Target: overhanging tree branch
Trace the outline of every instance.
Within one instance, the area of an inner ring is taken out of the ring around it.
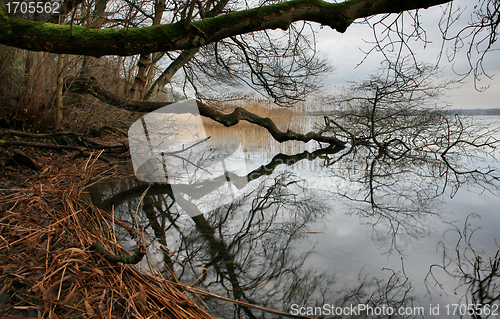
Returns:
[[[0,44],[31,50],[58,53],[96,56],[113,55],[126,56],[195,48],[233,36],[268,29],[287,29],[291,23],[302,20],[320,23],[343,33],[355,19],[363,18],[382,13],[398,13],[404,11],[429,7],[449,2],[451,0],[417,0],[411,1],[389,0],[351,0],[339,3],[331,3],[320,0],[292,0],[286,2],[235,12],[191,22],[192,27],[186,28],[183,22],[140,28],[96,29],[79,26],[65,26],[26,20],[8,16],[4,8],[0,8]]]
[[[332,136],[323,136],[323,131],[304,134],[297,133],[290,130],[284,132],[278,129],[274,122],[269,118],[263,118],[240,107],[238,107],[230,114],[223,113],[207,105],[200,101],[196,101],[201,116],[207,117],[227,127],[238,124],[241,119],[265,128],[273,137],[276,141],[281,142],[292,140],[307,142],[313,140],[341,147],[346,146],[344,142]],[[122,98],[106,90],[95,78],[83,79],[79,78],[72,81],[70,90],[75,93],[88,93],[109,104],[114,106],[133,111],[146,112],[150,112],[173,103],[171,102],[165,102],[145,101],[131,100]]]

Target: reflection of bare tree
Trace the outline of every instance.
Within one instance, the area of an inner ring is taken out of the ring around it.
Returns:
[[[339,305],[363,303],[377,305],[382,302],[387,305],[396,306],[408,304],[412,299],[407,295],[411,287],[406,279],[394,272],[387,281],[360,275],[359,284],[335,290],[335,278],[330,274],[320,273],[305,266],[311,251],[299,256],[293,253],[297,243],[306,236],[311,224],[322,218],[326,212],[325,208],[318,198],[300,187],[297,179],[289,173],[282,173],[261,179],[258,186],[237,201],[219,208],[206,215],[192,216],[193,226],[178,223],[175,227],[180,232],[170,237],[169,246],[173,259],[179,261],[177,272],[181,281],[196,284],[215,293],[240,301],[282,311],[290,311],[290,305],[321,305],[334,302]],[[253,308],[242,305],[235,305],[229,308],[227,303],[213,307],[220,310],[219,315],[223,317],[266,317]],[[179,203],[183,209],[192,204],[182,198]],[[205,300],[209,304],[215,304],[215,300]]]
[[[316,158],[320,153],[304,153],[296,158],[280,154],[267,165],[253,171],[253,181],[258,182],[256,187],[237,201],[206,214],[187,219],[180,217],[185,215],[182,210],[193,204],[182,198],[176,201],[180,206],[172,206],[174,201],[170,196],[145,196],[143,208],[146,214],[137,216],[139,225],[153,228],[157,242],[169,248],[150,254],[149,259],[159,261],[165,266],[157,265],[164,274],[170,275],[174,273],[179,281],[197,286],[202,289],[240,301],[286,312],[291,310],[291,305],[320,306],[326,303],[344,305],[358,302],[374,305],[383,300],[388,305],[404,304],[412,300],[407,295],[411,285],[399,274],[393,273],[388,280],[360,276],[359,283],[348,287],[336,287],[334,274],[321,273],[306,266],[310,252],[299,255],[294,253],[295,246],[306,237],[311,224],[323,218],[326,213],[325,206],[317,196],[300,187],[299,180],[289,173],[272,173],[279,164],[293,164],[301,158]],[[209,299],[204,302],[219,310],[222,317],[266,317],[263,313],[251,307]],[[141,193],[137,191],[127,191],[118,196],[112,196],[115,207],[125,207],[125,214],[115,208],[117,217],[132,222]],[[136,198],[125,200],[124,194]],[[327,149],[321,156],[333,152]],[[168,258],[156,257],[168,253]]]
[[[276,168],[283,164],[289,166],[303,160],[313,160],[338,153],[344,147],[329,147],[311,152],[305,151],[299,154],[292,155],[278,154],[273,157],[269,163],[258,168],[243,176],[239,176],[231,172],[226,172],[207,181],[203,181],[192,184],[177,184],[176,187],[181,193],[186,194],[193,199],[199,199],[219,188],[226,183],[228,178],[237,188],[241,189],[246,186],[250,182],[265,176],[272,175]],[[108,211],[113,207],[121,204],[127,201],[131,198],[140,197],[147,189],[147,195],[162,195],[166,194],[173,199],[174,195],[170,184],[156,183],[152,184],[122,181],[121,183],[125,183],[127,187],[122,187],[122,190],[112,193],[114,194],[106,199],[100,199],[94,198],[94,202],[100,207]]]
[[[143,200],[143,209],[145,216],[149,221],[149,225],[146,225],[153,229],[156,240],[164,247],[167,248],[166,227],[166,223],[170,222],[171,224],[175,223],[175,220],[169,211],[173,203],[168,205],[166,197],[160,196],[145,196]],[[163,253],[163,259],[164,267],[167,273],[168,277],[175,278],[174,267],[173,261],[168,253]],[[159,217],[157,214],[159,211]]]
[[[383,280],[373,277],[371,278],[367,275],[360,274],[358,278],[359,283],[350,287],[345,287],[342,292],[342,298],[336,304],[340,307],[353,304],[356,305],[363,304],[372,307],[379,307],[382,305],[396,309],[411,307],[415,298],[410,295],[411,285],[403,270],[402,272],[397,272],[392,269],[383,269],[391,273],[389,280]],[[358,314],[363,318],[370,317],[363,313]]]
[[[483,250],[481,251],[473,246],[471,240],[474,233],[477,229],[473,229],[469,218],[479,216],[472,214],[466,219],[464,228],[461,230],[454,224],[452,229],[448,230],[445,234],[449,232],[454,233],[458,235],[458,240],[456,246],[449,250],[443,242],[439,243],[443,256],[441,264],[435,264],[430,267],[426,280],[426,284],[429,291],[432,290],[440,294],[446,289],[439,279],[441,272],[458,280],[459,284],[454,290],[455,294],[462,294],[462,303],[467,305],[472,304],[475,306],[471,309],[460,310],[462,315],[467,313],[474,318],[487,318],[491,316],[498,316],[499,310],[498,302],[500,301],[500,248],[493,254],[489,254]]]
[[[366,218],[383,241],[389,240],[394,248],[397,234],[416,238],[427,230],[426,220],[435,210],[438,198],[444,194],[454,195],[460,187],[474,185],[492,192],[497,191],[499,175],[485,162],[484,157],[493,160],[492,154],[498,141],[492,136],[496,131],[440,109],[437,103],[442,91],[452,84],[448,82],[436,83],[436,69],[423,65],[418,68],[403,61],[398,64],[387,64],[388,69],[366,81],[355,83],[346,95],[335,100],[339,108],[338,116],[325,118],[328,127],[337,134],[350,141],[351,147],[339,160],[330,159],[326,161],[336,176],[340,171],[350,187],[341,187],[335,192],[355,203],[352,211]]]
[[[441,157],[445,160],[456,155],[468,155],[479,152],[489,154],[498,142],[491,137],[493,131],[468,123],[464,119],[445,111],[440,105],[439,99],[442,95],[444,90],[448,89],[454,83],[438,81],[438,70],[428,65],[420,65],[416,67],[404,61],[395,64],[388,63],[377,74],[362,82],[354,83],[344,96],[334,100],[339,110],[339,115],[335,118],[327,118],[332,130],[345,140],[350,140],[352,146],[361,145],[372,147],[376,147],[390,157],[396,159],[408,154],[412,155],[418,152],[434,153]]]
[[[444,191],[438,174],[434,174],[436,167],[434,161],[427,162],[425,158],[406,158],[395,160],[369,149],[361,149],[346,158],[344,164],[350,161],[350,165],[342,167],[345,173],[341,176],[351,185],[349,189],[339,188],[333,191],[350,201],[352,208],[351,212],[360,216],[364,223],[372,227],[375,235],[382,244],[389,244],[391,248],[397,248],[397,238],[406,237],[416,238],[427,232],[429,228],[427,222],[430,216],[435,214],[436,198]],[[336,169],[342,165],[336,165]]]
[[[302,237],[309,224],[315,221],[325,213],[320,203],[291,192],[288,188],[297,183],[288,173],[263,180],[255,190],[247,194],[237,202],[216,210],[206,217],[202,215],[194,217],[196,231],[192,230],[182,246],[187,252],[178,252],[183,255],[187,254],[192,257],[185,261],[203,267],[200,271],[192,267],[194,279],[204,277],[203,285],[223,287],[231,298],[249,303],[275,307],[278,302],[288,302],[286,295],[289,290],[284,288],[299,279],[305,279],[300,270],[307,255],[296,257],[292,254],[293,243]],[[253,317],[249,309],[242,308],[248,316]],[[205,240],[199,241],[199,233]],[[192,249],[197,254],[188,254]]]

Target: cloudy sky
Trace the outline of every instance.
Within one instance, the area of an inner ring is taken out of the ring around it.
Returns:
[[[346,81],[366,79],[368,75],[377,69],[382,58],[380,53],[373,53],[360,67],[355,66],[363,59],[364,53],[360,50],[369,50],[372,46],[364,41],[374,40],[372,30],[366,25],[355,24],[350,26],[343,35],[327,27],[314,26],[318,43],[318,48],[322,54],[326,55],[335,69],[335,73],[326,78],[326,83],[335,89],[346,85]],[[490,87],[484,92],[475,91],[473,77],[468,77],[465,83],[457,89],[449,91],[444,100],[453,104],[453,108],[500,108],[500,51],[490,52],[485,61],[485,67],[493,79],[484,78],[478,85]],[[441,35],[438,24],[443,11],[442,7],[433,7],[428,9],[420,11],[420,19],[423,27],[426,31],[429,43],[424,47],[423,42],[412,42],[411,46],[419,61],[435,64],[442,44]],[[452,63],[448,62],[446,58],[442,59],[440,64],[444,69],[444,75],[450,78],[454,77],[453,68],[460,71],[466,70],[467,64],[466,51],[462,50]],[[459,7],[465,10],[458,25],[453,30],[459,30],[470,18],[471,9],[478,1],[464,0],[455,0],[453,5],[455,9]],[[500,48],[500,44],[495,47]]]

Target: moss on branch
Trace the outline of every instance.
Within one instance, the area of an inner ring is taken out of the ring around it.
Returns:
[[[101,243],[95,242],[88,248],[91,250],[97,250],[103,257],[105,259],[111,263],[135,264],[139,263],[143,258],[146,253],[146,248],[142,245],[134,251],[134,254],[130,255],[117,255],[109,252]]]
[[[356,18],[362,18],[381,13],[395,13],[407,10],[423,8],[448,2],[451,0],[417,0],[411,1],[389,0],[351,0],[338,3],[332,3],[321,0],[292,0],[269,5],[225,14],[192,22],[195,27],[187,29],[182,22],[147,27],[111,29],[97,29],[79,26],[60,25],[26,20],[8,16],[4,8],[0,8],[0,44],[31,50],[67,54],[88,55],[92,56],[115,55],[127,56],[196,48],[231,36],[269,29],[286,28],[293,22],[302,20],[320,23],[343,33]]]

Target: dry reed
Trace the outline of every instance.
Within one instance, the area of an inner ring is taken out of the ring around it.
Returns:
[[[50,162],[51,154],[45,153],[45,166],[40,172],[29,171],[23,168],[6,171],[0,183],[0,318],[74,318],[211,318],[208,314],[191,301],[174,286],[159,278],[140,273],[134,265],[111,264],[98,253],[87,248],[93,243],[99,242],[115,253],[127,254],[112,238],[112,227],[105,217],[105,213],[83,200],[81,195],[85,185],[105,166],[89,159],[74,159],[69,155],[59,154],[56,162]],[[41,155],[37,153],[39,162],[43,162]]]
[[[296,154],[305,151],[305,146],[303,142],[295,141],[289,141],[282,143],[275,141],[266,129],[257,125],[244,121],[240,121],[236,126],[226,127],[208,118],[202,118],[205,130],[207,135],[228,135],[237,137],[240,140],[245,151],[266,150],[272,153]],[[215,106],[225,113],[230,113],[238,106],[243,108],[248,111],[263,117],[270,117],[279,129],[285,132],[291,130],[300,133],[307,133],[310,129],[310,125],[306,116],[303,105],[292,108],[288,108],[278,107],[270,103],[251,99],[246,99],[239,101]]]

